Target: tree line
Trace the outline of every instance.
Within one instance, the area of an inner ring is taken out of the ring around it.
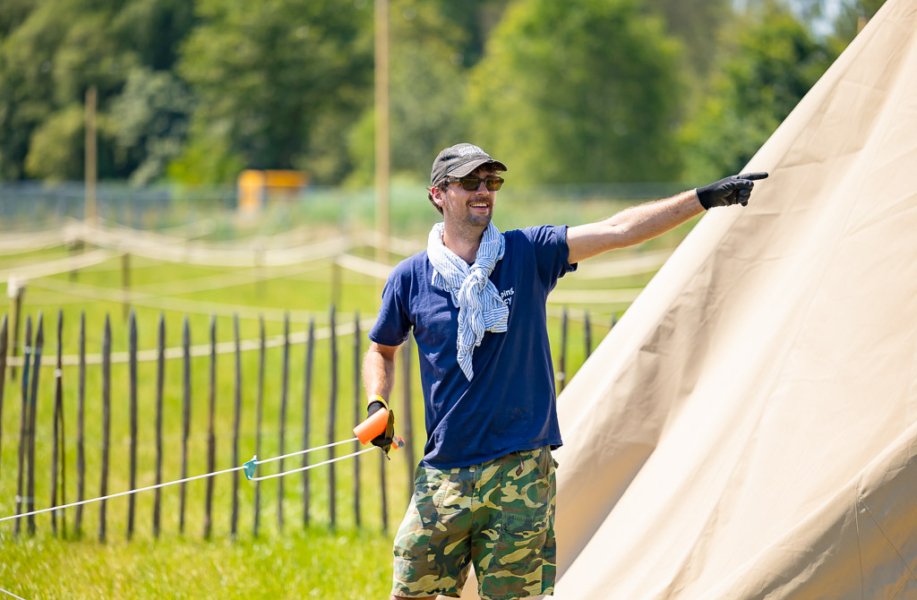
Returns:
[[[739,170],[884,1],[847,0],[828,17],[824,0],[747,0],[739,10],[731,0],[389,0],[392,168],[413,180],[422,179],[438,149],[459,141],[475,141],[513,166],[513,180],[550,184],[705,180]],[[165,180],[187,183],[232,183],[242,168],[303,169],[318,184],[369,184],[373,176],[373,1],[365,0],[6,0],[0,3],[0,179],[80,180],[83,176],[85,95],[90,86],[98,90],[98,176],[144,184]]]

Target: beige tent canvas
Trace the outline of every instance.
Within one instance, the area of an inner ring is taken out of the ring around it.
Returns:
[[[565,445],[559,452],[557,525],[559,576],[555,597],[565,600],[600,599],[917,599],[917,0],[890,0],[751,160],[746,170],[770,172],[746,208],[719,209],[706,214],[560,396],[559,410]],[[476,598],[473,580],[462,597]]]

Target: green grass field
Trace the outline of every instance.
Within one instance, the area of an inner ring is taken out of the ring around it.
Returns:
[[[254,539],[255,486],[241,478],[239,533],[234,541],[230,535],[233,474],[214,479],[213,536],[203,540],[206,481],[189,482],[185,532],[179,533],[179,486],[162,490],[162,536],[156,541],[152,533],[153,491],[137,495],[134,539],[127,541],[127,497],[107,502],[107,542],[98,542],[99,504],[85,506],[81,540],[74,539],[74,508],[66,511],[67,541],[51,535],[50,514],[36,516],[37,536],[14,536],[11,522],[0,523],[0,587],[25,598],[209,598],[236,597],[381,598],[389,592],[392,536],[408,503],[410,465],[402,452],[385,464],[388,530],[383,532],[380,484],[381,454],[360,456],[360,526],[354,511],[355,460],[335,464],[336,527],[330,527],[329,467],[310,470],[310,525],[305,526],[301,474],[261,484],[261,534]],[[132,257],[130,290],[150,294],[135,306],[140,350],[155,348],[159,315],[165,318],[167,347],[180,345],[183,319],[187,314],[193,345],[209,343],[210,309],[223,315],[214,318],[218,342],[233,341],[233,307],[239,310],[240,338],[253,340],[259,336],[258,311],[266,312],[266,336],[281,336],[284,326],[277,309],[295,311],[289,326],[293,334],[305,332],[311,314],[317,331],[328,328],[334,270],[329,261],[300,268],[261,269],[263,281],[181,294],[181,286],[237,274],[250,268],[205,267]],[[44,315],[44,366],[54,363],[58,310],[63,312],[63,354],[77,354],[80,315],[85,314],[87,355],[100,352],[104,320],[110,318],[113,353],[128,349],[128,331],[121,302],[90,296],[122,289],[121,260],[117,256],[75,274],[62,273],[29,282],[22,317]],[[365,411],[356,362],[369,343],[363,330],[357,352],[353,335],[338,336],[336,426],[329,436],[331,347],[328,338],[316,341],[309,438],[303,434],[305,344],[290,346],[285,452],[352,437],[350,430]],[[0,517],[15,514],[22,370],[12,380],[7,373],[0,426]],[[112,365],[110,494],[129,489],[129,424],[128,365]],[[36,508],[50,507],[54,368],[42,367],[39,385],[36,440]],[[155,483],[155,362],[140,362],[138,369],[139,430],[137,488]],[[163,480],[180,478],[182,410],[182,360],[167,360],[165,375]],[[232,462],[235,355],[219,354],[216,365],[216,470],[238,466]],[[210,357],[192,358],[192,423],[189,442],[189,475],[206,473]],[[86,498],[99,496],[101,467],[101,368],[91,364],[86,371]],[[279,455],[283,349],[279,345],[266,352],[261,458]],[[381,283],[368,275],[341,270],[337,326],[375,316]],[[593,347],[608,333],[613,315],[627,306],[579,305],[572,307],[567,342],[567,372],[575,372],[585,358],[582,311],[591,310]],[[240,461],[252,458],[257,437],[258,351],[242,352],[242,401]],[[65,417],[66,501],[76,500],[77,366],[64,366],[62,375]],[[577,280],[575,273],[563,279],[558,289],[609,289],[643,287],[652,272],[625,277]],[[425,440],[418,366],[414,347],[410,360],[415,462],[419,459]],[[69,253],[64,247],[0,257],[0,272],[62,258]],[[548,325],[556,365],[559,357],[560,307],[554,306]],[[674,247],[693,223],[652,242],[648,249]],[[399,365],[393,404],[404,432],[401,407],[405,382]],[[301,466],[299,457],[286,461],[285,468]],[[284,528],[279,525],[281,481]],[[337,456],[352,451],[350,445],[337,448]],[[321,450],[311,462],[328,458]],[[365,247],[353,253],[373,256]],[[267,474],[277,463],[261,467]]]

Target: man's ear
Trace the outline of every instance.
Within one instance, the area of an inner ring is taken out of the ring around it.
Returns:
[[[444,198],[442,197],[443,191],[439,187],[433,186],[435,187],[430,188],[430,193],[438,207],[444,207]]]

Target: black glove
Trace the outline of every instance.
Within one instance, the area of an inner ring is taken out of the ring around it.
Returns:
[[[706,210],[714,207],[727,206],[738,204],[747,205],[755,181],[769,177],[767,172],[758,173],[750,173],[731,176],[696,190],[700,202]]]
[[[394,438],[394,417],[393,413],[383,401],[376,399],[369,403],[367,409],[368,413],[366,417],[370,417],[375,413],[384,408],[388,410],[388,421],[385,432],[379,435],[375,438],[371,440],[372,444],[383,449],[388,454]]]

